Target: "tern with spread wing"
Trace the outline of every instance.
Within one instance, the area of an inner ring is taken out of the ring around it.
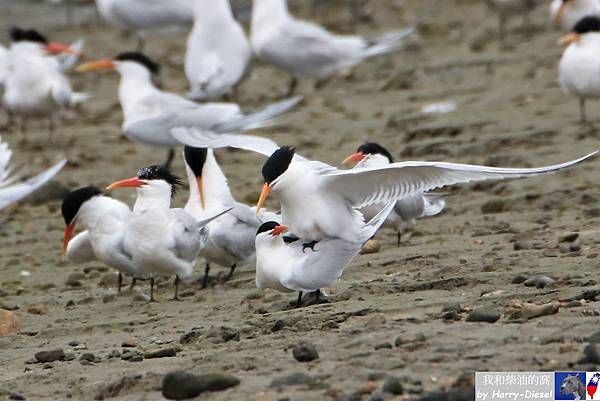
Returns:
[[[68,161],[63,159],[47,170],[29,179],[22,182],[17,182],[17,178],[13,176],[13,171],[9,164],[12,157],[12,152],[7,143],[2,141],[0,136],[0,210],[5,207],[20,200],[38,189],[53,178],[64,166]]]
[[[154,276],[175,276],[175,294],[173,299],[178,299],[178,288],[180,279],[187,279],[192,275],[194,266],[200,250],[206,245],[208,238],[208,223],[224,214],[230,210],[221,211],[203,220],[197,220],[184,210],[177,208],[171,209],[171,199],[182,182],[168,170],[160,166],[150,166],[140,170],[135,177],[115,182],[106,189],[112,189],[128,187],[137,188],[137,197],[133,210],[133,214],[127,226],[125,247],[130,253],[135,264],[145,272],[151,274],[151,301],[154,301]]]
[[[215,158],[212,149],[186,147],[184,149],[184,158],[190,191],[189,199],[184,209],[197,219],[202,220],[228,208],[232,208],[230,212],[214,220],[208,224],[208,241],[205,247],[199,253],[206,261],[203,287],[207,287],[211,263],[230,268],[228,279],[230,279],[238,265],[254,264],[255,258],[255,247],[254,240],[257,228],[265,221],[274,220],[280,221],[280,216],[262,209],[258,216],[254,208],[238,202],[234,199],[228,186],[227,180]]]
[[[254,0],[253,5],[251,25],[251,46],[258,57],[286,71],[293,76],[288,93],[293,93],[297,84],[297,78],[311,78],[319,80],[323,80],[337,73],[348,69],[360,63],[366,59],[391,53],[400,49],[402,40],[408,35],[412,33],[414,29],[410,28],[397,32],[391,32],[370,40],[357,36],[342,36],[333,34],[316,24],[294,18],[288,11],[287,0]]]
[[[376,167],[341,170],[321,162],[309,160],[297,154],[293,147],[280,147],[269,139],[245,135],[225,134],[221,135],[182,128],[177,128],[172,133],[180,140],[190,146],[214,148],[223,147],[234,147],[257,152],[269,157],[262,169],[264,184],[257,206],[259,210],[271,192],[278,196],[281,206],[282,221],[298,237],[308,241],[303,245],[312,249],[319,240],[326,238],[338,238],[351,242],[360,235],[363,222],[363,215],[357,210],[371,205],[391,202],[454,184],[535,176],[559,171],[579,164],[595,156],[598,152],[561,164],[538,168],[503,168],[442,162],[408,161]]]
[[[551,19],[555,27],[565,32],[570,32],[578,21],[587,16],[600,16],[600,0],[553,0],[549,9]]]
[[[413,226],[417,218],[435,216],[442,212],[445,206],[447,194],[429,193],[418,193],[402,198],[396,202],[393,209],[389,214],[383,226],[394,228],[397,232],[397,245],[400,246],[401,236],[405,230]],[[342,164],[347,164],[351,162],[357,162],[355,168],[366,168],[386,166],[394,162],[393,158],[389,151],[382,146],[376,143],[366,143],[358,147],[357,152],[347,157]],[[366,220],[372,219],[381,209],[384,205],[370,205],[360,210]]]
[[[81,72],[102,69],[116,70],[120,73],[119,98],[124,117],[122,129],[128,138],[148,145],[172,148],[180,143],[170,133],[171,128],[180,126],[191,127],[217,132],[233,132],[259,128],[271,124],[273,120],[296,105],[303,98],[295,97],[276,103],[250,114],[244,114],[238,105],[233,103],[209,103],[199,104],[174,94],[160,90],[152,82],[153,75],[158,72],[160,66],[143,54],[135,52],[125,52],[110,60],[101,60],[81,65],[76,69]],[[174,152],[170,152],[166,165],[168,168]]]
[[[83,263],[93,261],[98,261],[118,271],[118,292],[121,292],[122,280],[122,274],[126,274],[136,278],[146,278],[150,275],[138,268],[134,262],[131,253],[126,246],[126,229],[133,214],[127,205],[104,195],[101,190],[95,187],[85,187],[72,192],[65,197],[62,206],[62,214],[66,225],[63,242],[63,255],[69,260],[75,263]],[[84,231],[71,239],[76,225],[80,226]]]
[[[243,77],[248,67],[252,54],[249,42],[242,27],[235,19],[230,5],[229,0],[195,0],[194,26],[188,38],[185,62],[185,73],[191,87],[187,97],[194,100],[215,99],[231,92],[237,85]]]

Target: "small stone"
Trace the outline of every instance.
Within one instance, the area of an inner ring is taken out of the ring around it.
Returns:
[[[363,254],[373,254],[379,252],[381,248],[382,244],[380,240],[376,239],[369,239],[362,247],[360,253]]]
[[[545,276],[537,276],[527,279],[524,283],[524,285],[529,287],[534,286],[539,289],[544,288],[551,285],[555,283],[555,282],[556,281],[549,277]]]
[[[566,232],[568,233],[564,233],[559,236],[559,243],[568,242],[570,243],[573,242],[579,238],[579,233],[575,232]]]
[[[82,285],[81,280],[85,279],[85,275],[83,273],[79,272],[75,272],[73,273],[72,273],[68,276],[66,281],[66,285],[72,287],[81,287]]]
[[[27,399],[23,396],[17,393],[10,393],[9,395],[9,399],[11,400],[22,401]]]
[[[76,357],[74,353],[65,353],[65,356],[64,361],[72,361],[76,359]]]
[[[383,342],[385,343],[382,343],[375,345],[374,349],[376,350],[385,349],[391,349],[393,348],[392,344],[388,342]]]
[[[38,315],[45,315],[49,313],[49,310],[47,306],[43,305],[39,306],[32,306],[27,309],[27,312],[31,314]]]
[[[177,355],[177,351],[173,348],[165,348],[167,349],[163,349],[156,351],[152,352],[148,352],[144,354],[144,358],[147,359],[152,359],[170,357],[174,357]]]
[[[240,341],[240,334],[238,330],[230,327],[222,326],[220,327],[211,327],[207,333],[206,332],[205,338],[210,339],[218,339],[224,342],[235,341]]]
[[[600,331],[597,331],[588,337],[587,341],[590,343],[596,344],[600,343]]]
[[[72,347],[76,347],[76,346],[80,345],[80,342],[76,340],[73,340],[69,342],[68,345]]]
[[[41,363],[45,363],[57,361],[61,361],[65,359],[65,354],[63,350],[59,348],[54,350],[37,352],[34,356],[37,361]]]
[[[591,343],[593,344],[588,344],[584,349],[584,355],[583,359],[579,362],[586,363],[596,364],[600,363],[600,354],[599,345],[595,343]]]
[[[271,329],[271,332],[275,332],[279,331],[283,329],[285,325],[285,321],[281,319],[278,319],[274,324]]]
[[[404,392],[403,386],[398,378],[389,376],[384,382],[382,388],[382,392],[384,393],[388,393],[396,395],[402,395]]]
[[[126,348],[133,348],[137,347],[137,343],[135,340],[131,339],[130,339],[122,342],[121,347]]]
[[[19,332],[21,327],[15,315],[11,312],[7,310],[0,309],[0,336],[11,334]]]
[[[292,352],[293,356],[297,361],[302,362],[309,362],[319,358],[319,355],[314,345],[310,343],[306,342],[301,342],[293,348]]]
[[[527,280],[528,278],[526,275],[522,274],[518,274],[512,279],[511,283],[514,284],[521,284]]]
[[[96,358],[94,354],[92,353],[84,353],[80,358],[79,360],[82,361],[96,362]]]
[[[516,251],[527,250],[533,249],[533,244],[531,241],[523,240],[517,240],[519,241],[515,241],[513,245],[513,249]]]
[[[211,391],[222,391],[240,384],[240,379],[230,375],[213,373],[213,374],[196,375],[183,371],[176,371],[166,374],[162,383],[162,394],[165,398],[173,400],[181,400],[194,398],[204,392]]]
[[[17,304],[5,302],[1,302],[0,305],[0,309],[2,309],[8,311],[13,311],[21,309],[19,308],[21,307]]]
[[[180,344],[184,345],[191,344],[195,342],[200,338],[202,334],[201,332],[196,330],[191,331],[184,334],[180,337]]]
[[[455,302],[451,302],[444,305],[441,311],[443,313],[452,312],[456,313],[460,313],[464,310],[463,309],[460,303]]]
[[[273,388],[290,386],[299,385],[309,385],[315,382],[313,378],[303,373],[298,372],[292,373],[288,375],[273,379],[269,387]]]
[[[130,362],[142,362],[144,359],[143,355],[135,355],[131,356],[132,357],[127,360]]]
[[[481,212],[485,214],[498,213],[504,211],[504,207],[505,205],[503,200],[501,199],[493,199],[483,204],[481,208]]]
[[[494,323],[499,320],[501,316],[501,312],[494,307],[490,306],[483,306],[473,310],[467,317],[466,320],[468,322],[481,322]]]
[[[582,246],[581,241],[578,239],[569,245],[569,248],[570,252],[576,252],[581,250]]]

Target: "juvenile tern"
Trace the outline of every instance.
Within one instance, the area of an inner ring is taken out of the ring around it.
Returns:
[[[138,39],[138,51],[144,47],[145,38],[152,35],[176,33],[185,31],[193,22],[193,0],[96,0],[97,9],[102,18],[109,24],[121,29],[134,32]]]
[[[229,0],[195,0],[194,25],[187,42],[187,50],[185,58],[185,73],[191,87],[188,98],[198,100],[218,98],[234,89],[245,74],[250,61],[252,52],[244,31],[242,27],[235,19],[230,5]]]
[[[7,143],[2,141],[0,136],[0,210],[9,205],[20,200],[38,189],[53,178],[64,166],[68,161],[63,159],[47,170],[29,179],[22,182],[17,182],[17,178],[13,174],[13,170],[10,166],[10,161],[12,156],[12,152]]]
[[[551,21],[552,21],[555,27],[565,32],[570,32],[578,21],[587,16],[600,16],[600,0],[553,0],[549,7]]]
[[[376,167],[341,170],[321,162],[308,160],[296,154],[295,148],[279,146],[269,139],[245,135],[207,133],[192,129],[178,128],[172,132],[180,140],[190,146],[214,148],[225,147],[235,147],[260,153],[269,157],[261,170],[265,182],[256,209],[261,208],[271,192],[277,194],[281,205],[282,221],[298,237],[308,241],[304,246],[312,249],[319,240],[326,238],[337,238],[351,242],[360,235],[364,217],[356,210],[375,204],[393,202],[409,196],[434,190],[445,186],[463,183],[534,176],[559,171],[576,165],[596,155],[598,152],[561,164],[538,168],[503,168],[441,162],[408,161]]]
[[[405,230],[413,226],[417,218],[434,216],[442,212],[445,206],[447,195],[434,193],[416,193],[416,194],[402,198],[396,202],[393,209],[389,214],[383,226],[394,228],[397,232],[397,245],[400,246],[401,236]],[[382,146],[376,143],[366,143],[358,147],[357,152],[349,156],[344,160],[343,164],[347,164],[351,162],[357,162],[355,168],[366,168],[386,166],[394,162],[393,158],[389,151]],[[370,220],[381,210],[384,205],[381,204],[377,205],[371,205],[361,209],[360,210],[366,220]]]
[[[324,80],[336,73],[350,68],[369,58],[391,53],[400,49],[401,41],[414,31],[411,27],[401,31],[387,33],[377,38],[368,39],[358,36],[342,36],[333,34],[316,24],[294,18],[288,11],[287,0],[254,0],[252,13],[250,42],[253,49],[258,57],[286,71],[292,75],[292,79],[289,89],[290,94],[294,92],[296,87],[298,78],[311,78],[319,80]]]
[[[230,210],[222,211],[203,220],[197,220],[188,213],[182,209],[171,209],[171,199],[182,182],[163,166],[150,166],[141,169],[135,177],[115,182],[106,189],[112,189],[128,187],[137,189],[137,197],[133,210],[133,214],[127,225],[125,248],[129,250],[135,265],[151,275],[151,301],[154,301],[154,279],[155,275],[166,276],[176,275],[174,300],[178,299],[178,288],[180,279],[188,279],[191,275],[200,250],[206,245],[208,238],[208,231],[207,224]]]
[[[362,223],[357,236],[350,241],[334,238],[325,238],[319,244],[318,252],[305,252],[301,240],[290,242],[281,237],[282,233],[288,231],[288,227],[272,221],[262,224],[256,234],[256,284],[259,289],[270,288],[284,292],[297,291],[299,294],[297,307],[301,304],[303,292],[317,292],[317,299],[321,288],[328,287],[337,281],[345,269],[359,252],[364,243],[372,237],[384,222],[393,207],[393,202],[383,208],[367,223]]]
[[[227,208],[232,208],[230,212],[214,220],[208,224],[208,242],[199,254],[206,260],[203,287],[207,287],[211,262],[231,269],[227,278],[231,278],[237,266],[247,264],[254,264],[255,258],[255,246],[254,242],[256,231],[263,221],[274,220],[281,220],[279,215],[262,210],[258,217],[254,208],[238,202],[234,199],[228,186],[227,180],[215,158],[212,149],[186,147],[184,149],[184,158],[190,191],[189,199],[184,209],[195,218],[199,220],[207,218]]]
[[[102,191],[95,187],[85,187],[72,192],[65,197],[62,204],[62,214],[66,225],[63,241],[63,254],[68,259],[76,263],[82,263],[96,260],[118,271],[118,291],[121,292],[122,280],[122,274],[130,275],[134,278],[146,278],[150,276],[135,264],[126,242],[127,227],[133,214],[127,205],[119,201],[103,195]],[[83,231],[71,240],[76,225],[82,227]]]
[[[143,54],[135,52],[120,53],[116,58],[96,61],[80,65],[76,70],[83,72],[101,69],[117,70],[120,74],[119,97],[124,117],[122,129],[128,138],[148,145],[172,148],[180,143],[171,135],[170,129],[180,126],[192,127],[217,132],[232,132],[259,128],[271,124],[274,118],[284,113],[297,104],[303,98],[295,97],[276,103],[250,114],[244,114],[238,105],[233,103],[209,103],[199,104],[175,94],[159,90],[152,82],[152,76],[158,72],[160,66]],[[166,165],[167,168],[174,152],[170,152]]]
[[[600,98],[600,18],[595,16],[588,16],[580,20],[574,27],[572,32],[562,37],[559,42],[568,45],[561,58],[559,65],[559,81],[564,92],[578,97],[580,102],[580,122],[586,122],[586,110],[585,105],[587,98]]]

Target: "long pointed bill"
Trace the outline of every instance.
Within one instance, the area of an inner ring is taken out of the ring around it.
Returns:
[[[146,184],[137,177],[133,177],[131,178],[122,180],[114,182],[105,189],[110,190],[118,188],[137,188],[141,187],[145,185]]]
[[[63,258],[66,256],[67,250],[68,245],[74,231],[75,225],[75,220],[68,225],[67,226],[64,231],[63,241],[62,254]]]
[[[562,2],[555,16],[555,17],[554,21],[555,27],[560,28],[562,17],[566,9],[568,3]]]
[[[580,36],[577,32],[572,32],[568,34],[563,36],[558,40],[558,44],[561,45],[565,45],[575,43],[579,41]]]
[[[287,226],[283,225],[279,225],[272,230],[271,233],[272,236],[277,236],[282,234],[286,232],[288,232],[289,228]]]
[[[263,188],[258,201],[256,208],[256,215],[258,215],[264,204],[271,191],[271,188],[268,183],[263,184]]]
[[[361,161],[363,160],[365,156],[363,153],[359,152],[358,152],[349,156],[345,159],[344,159],[342,163],[343,165],[347,165],[352,163],[356,163]]]
[[[199,191],[200,200],[202,209],[205,209],[205,203],[203,187],[202,182],[202,177],[200,176],[198,177],[197,178],[197,183]]]
[[[104,60],[99,60],[82,64],[78,66],[75,70],[78,72],[86,72],[90,71],[106,69],[113,70],[116,68],[115,64],[112,60],[108,59],[102,59]]]
[[[45,50],[49,53],[57,54],[60,53],[70,54],[74,55],[78,55],[81,54],[77,51],[73,49],[68,46],[58,43],[50,43],[46,45]]]

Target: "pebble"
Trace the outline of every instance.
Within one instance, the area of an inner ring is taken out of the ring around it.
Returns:
[[[152,359],[170,357],[174,357],[177,355],[177,351],[173,348],[165,348],[167,349],[163,349],[151,352],[148,352],[144,354],[144,358],[147,359]]]
[[[68,275],[66,282],[65,281],[66,285],[72,287],[81,287],[82,285],[81,280],[85,279],[85,275],[83,273],[79,272],[75,272]]]
[[[121,347],[126,348],[133,348],[137,347],[137,343],[135,340],[131,339],[130,339],[122,342]]]
[[[375,350],[386,349],[392,349],[393,347],[391,343],[387,342],[382,342],[384,343],[376,344],[374,348]]]
[[[19,332],[21,327],[19,322],[16,317],[13,313],[7,310],[0,309],[0,336],[6,335]]]
[[[600,352],[599,345],[595,343],[592,343],[587,345],[584,349],[584,357],[578,362],[583,363],[587,363],[596,364],[600,363]]]
[[[81,361],[96,362],[96,358],[94,354],[92,353],[85,353],[78,359]]]
[[[382,388],[382,392],[385,393],[390,393],[396,395],[401,395],[404,393],[404,389],[400,381],[397,377],[395,377],[389,376],[384,382]]]
[[[222,391],[240,384],[240,380],[236,377],[230,375],[213,373],[211,374],[195,375],[191,373],[183,371],[176,371],[168,373],[163,379],[162,386],[162,394],[165,398],[175,400],[181,400],[194,398],[204,392],[211,391]]]
[[[530,287],[534,286],[539,289],[544,288],[547,286],[553,285],[556,281],[551,278],[546,276],[535,276],[528,279],[524,282],[524,285]]]
[[[361,249],[360,254],[372,254],[377,253],[380,251],[382,244],[380,240],[376,239],[370,239],[363,245]]]
[[[200,338],[202,334],[200,331],[196,330],[192,330],[192,331],[186,333],[182,335],[181,334],[180,341],[179,339],[180,344],[185,345],[194,343]]]
[[[309,362],[318,359],[319,355],[314,345],[310,343],[306,342],[302,342],[294,346],[292,352],[293,356],[297,361],[302,362]]]
[[[525,240],[518,240],[513,243],[513,248],[515,251],[528,250],[533,249],[533,244],[531,241]]]
[[[528,278],[526,275],[522,274],[518,274],[512,279],[511,283],[514,284],[521,284],[527,280]]]
[[[211,327],[205,335],[204,338],[213,340],[210,342],[219,342],[240,341],[240,335],[239,330],[230,327],[224,326],[219,327]]]
[[[499,320],[501,316],[501,312],[492,306],[483,306],[473,310],[467,317],[466,320],[468,322],[481,322],[494,323]]]
[[[281,319],[278,319],[273,325],[271,328],[271,332],[276,332],[282,330],[285,326],[285,321]]]
[[[32,306],[27,309],[27,311],[29,314],[40,315],[45,315],[49,313],[49,310],[47,306],[43,305],[41,306]]]
[[[60,360],[61,361],[65,359],[65,354],[63,350],[61,348],[53,350],[36,352],[34,356],[37,361],[41,363],[45,363],[52,362]]]
[[[0,309],[4,310],[9,311],[19,310],[20,308],[19,304],[0,302]]]
[[[499,213],[505,210],[504,209],[505,205],[503,200],[501,199],[495,199],[488,201],[481,206],[481,212],[485,214],[498,213]]]
[[[313,378],[303,373],[299,372],[295,372],[284,376],[273,379],[269,387],[273,388],[280,387],[292,386],[297,385],[308,385],[314,382]]]
[[[573,242],[579,238],[579,233],[575,232],[566,232],[568,233],[564,233],[559,236],[559,243],[568,242],[570,243]]]
[[[20,394],[16,393],[10,393],[8,398],[11,400],[21,401],[26,400],[26,398]]]

